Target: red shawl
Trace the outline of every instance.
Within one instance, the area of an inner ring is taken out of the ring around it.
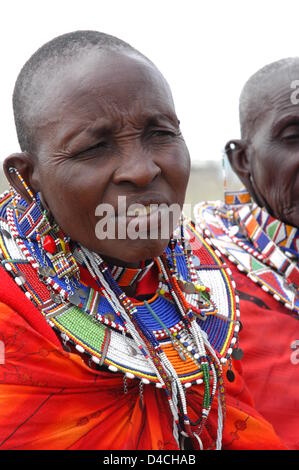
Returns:
[[[271,294],[264,292],[260,287],[250,280],[231,263],[227,261],[231,268],[240,298],[240,310],[243,329],[240,335],[240,346],[244,351],[244,357],[242,363],[244,372],[243,376],[246,383],[254,400],[255,408],[268,420],[272,423],[277,433],[286,445],[291,449],[299,449],[299,350],[291,349],[299,339],[299,326],[298,319],[285,307],[274,299]]]
[[[0,449],[148,449],[178,449],[172,433],[172,419],[164,392],[153,385],[144,386],[144,406],[141,406],[137,380],[128,381],[129,391],[124,395],[122,374],[91,370],[78,354],[65,352],[56,335],[39,312],[25,296],[5,271],[0,266],[0,346],[5,349],[4,358],[0,356]],[[270,424],[261,417],[252,405],[252,401],[242,379],[240,364],[234,364],[236,379],[232,384],[226,383],[227,413],[223,435],[223,449],[280,449],[284,448]],[[202,401],[202,387],[194,385],[186,391],[191,419],[197,419]],[[205,448],[213,447],[217,425],[217,414],[214,407],[210,414],[208,426],[201,436]]]

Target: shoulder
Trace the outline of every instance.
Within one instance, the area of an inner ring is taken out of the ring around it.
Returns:
[[[0,264],[0,321],[4,329],[4,325],[13,324],[21,324],[26,325],[32,332],[32,329],[46,337],[53,342],[60,346],[60,345],[55,334],[41,313],[25,295],[16,282],[17,276],[13,279],[8,273]],[[7,262],[7,267],[10,266]]]

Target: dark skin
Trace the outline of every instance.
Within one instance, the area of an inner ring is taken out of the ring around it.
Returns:
[[[134,203],[162,203],[183,205],[190,169],[190,157],[179,127],[179,123],[168,84],[153,64],[132,52],[106,52],[91,51],[78,60],[71,62],[61,70],[55,83],[50,81],[39,103],[41,111],[36,128],[36,149],[34,154],[23,153],[10,155],[3,164],[6,176],[19,192],[26,196],[15,175],[9,174],[8,169],[12,166],[17,168],[34,193],[40,191],[45,204],[65,233],[86,247],[102,255],[106,260],[119,265],[138,266],[140,261],[160,256],[168,243],[167,239],[99,240],[95,234],[95,227],[100,218],[95,216],[95,208],[101,203],[109,203],[117,210],[117,196],[127,196],[127,205]]]
[[[229,141],[226,145],[226,150],[232,167],[251,194],[259,206],[266,208],[271,215],[284,222],[295,227],[299,227],[299,105],[293,104],[291,100],[291,81],[299,78],[299,64],[295,67],[288,67],[278,70],[256,89],[258,108],[251,106],[249,119],[252,123],[248,132],[247,139]],[[233,143],[235,148],[231,149]]]

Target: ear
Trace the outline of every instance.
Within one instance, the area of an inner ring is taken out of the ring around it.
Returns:
[[[227,142],[225,146],[225,152],[234,171],[243,183],[248,189],[251,185],[250,180],[250,165],[248,147],[248,143],[244,140],[233,139]]]
[[[26,152],[20,153],[14,153],[9,156],[4,160],[3,167],[5,175],[9,182],[15,189],[28,203],[32,202],[28,193],[22,183],[17,176],[15,172],[10,172],[9,168],[13,167],[16,168],[34,195],[39,191],[39,187],[38,180],[35,175],[36,171],[36,163],[34,158],[30,154]]]

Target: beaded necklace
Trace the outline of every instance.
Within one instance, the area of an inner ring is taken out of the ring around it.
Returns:
[[[299,228],[293,227],[282,222],[269,215],[267,211],[259,207],[255,203],[252,206],[252,213],[258,223],[260,227],[279,248],[285,253],[289,256],[295,258],[293,259],[298,259],[299,255]]]
[[[128,287],[140,282],[146,275],[152,267],[154,263],[151,259],[140,268],[131,268],[113,265],[109,264],[108,266],[111,273],[113,277],[117,282],[119,286],[124,287]]]
[[[152,298],[144,302],[134,303],[125,295],[108,266],[100,256],[79,245],[74,245],[72,255],[78,264],[84,266],[99,288],[94,289],[80,281],[75,268],[73,278],[55,275],[50,259],[45,259],[40,242],[33,231],[30,238],[21,232],[17,209],[6,193],[0,201],[0,252],[3,258],[1,263],[32,302],[37,306],[48,322],[62,338],[63,342],[71,342],[79,353],[90,358],[97,366],[107,366],[110,371],[124,373],[127,379],[139,378],[143,384],[153,383],[165,390],[174,421],[173,430],[175,439],[179,442],[179,433],[185,433],[201,442],[199,436],[206,422],[217,391],[219,396],[218,405],[219,422],[216,447],[221,448],[222,423],[225,413],[225,406],[222,367],[230,357],[237,342],[239,327],[238,299],[234,294],[234,284],[230,277],[230,272],[218,255],[210,246],[210,241],[200,236],[190,222],[180,240],[173,239],[163,254],[154,261],[160,274],[159,288]],[[204,388],[203,404],[200,418],[193,424],[189,418],[185,389],[193,384],[202,384]],[[186,242],[185,238],[192,242],[193,249]],[[206,285],[211,287],[211,293]]]
[[[211,237],[212,242],[229,260],[235,264],[240,271],[246,272],[248,277],[265,291],[271,293],[276,301],[283,303],[290,310],[299,314],[299,276],[298,253],[293,252],[298,246],[298,229],[288,226],[268,215],[264,210],[251,203],[230,205],[219,202],[213,203],[201,203],[195,207],[195,217],[199,227],[206,235]]]

